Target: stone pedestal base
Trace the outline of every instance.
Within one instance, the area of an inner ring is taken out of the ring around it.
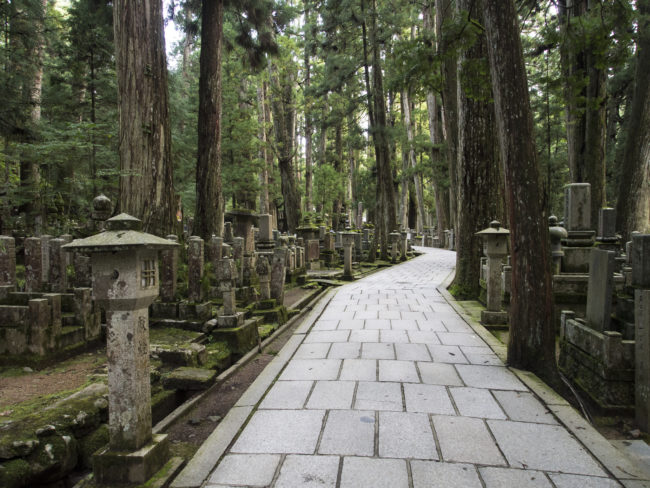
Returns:
[[[106,446],[93,455],[93,470],[95,479],[98,485],[111,486],[141,484],[148,480],[166,463],[169,456],[169,449],[167,435],[163,434],[154,435],[151,442],[135,452],[124,452],[112,451]]]
[[[483,310],[481,313],[481,322],[486,325],[504,325],[508,323],[508,312],[502,311],[492,311]]]
[[[231,328],[237,327],[241,326],[244,322],[244,312],[237,312],[233,315],[220,315],[217,317],[218,327]]]
[[[592,247],[563,247],[564,255],[562,262],[562,273],[589,273],[589,260]]]
[[[306,269],[309,270],[321,270],[320,261],[312,261],[306,263]]]
[[[242,356],[259,344],[259,336],[258,327],[261,322],[261,318],[257,317],[246,321],[243,325],[237,327],[225,328],[219,327],[212,332],[212,336],[215,341],[220,341],[227,342],[231,351],[236,356]]]

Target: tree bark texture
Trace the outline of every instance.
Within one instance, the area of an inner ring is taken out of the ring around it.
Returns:
[[[212,235],[221,236],[223,229],[222,166],[221,137],[222,77],[221,71],[222,55],[223,4],[222,0],[202,1],[199,90],[198,139],[198,148],[196,174],[196,208],[193,233],[207,241]]]
[[[287,229],[292,234],[299,225],[301,213],[300,208],[300,197],[297,187],[293,161],[295,153],[294,145],[295,127],[295,104],[293,93],[295,78],[293,73],[283,68],[279,69],[271,63],[270,67],[272,88],[271,93],[271,101],[276,148],[276,152],[281,178],[281,189],[284,201],[284,210],[286,219]]]
[[[500,150],[501,163],[504,169],[506,194],[510,225],[510,245],[512,272],[508,363],[512,366],[532,371],[551,383],[556,381],[555,345],[549,235],[534,144],[534,129],[516,10],[512,0],[483,0],[488,51]]]
[[[499,169],[498,147],[494,109],[491,90],[489,77],[480,76],[475,67],[477,63],[487,62],[487,48],[485,36],[479,33],[473,46],[459,56],[458,69],[458,207],[456,245],[456,274],[454,282],[459,296],[464,299],[477,299],[480,292],[480,259],[482,255],[482,238],[475,233],[487,227],[490,221],[495,219],[500,220],[503,209],[502,181]],[[484,21],[481,10],[472,7],[476,0],[458,0],[459,9],[463,15],[471,15],[481,26]]]
[[[115,0],[113,4],[116,65],[118,84],[120,183],[119,209],[142,220],[144,230],[164,236],[172,231],[175,207],[171,153],[171,140],[167,85],[167,73],[161,0],[148,0],[135,2],[128,0]]]
[[[444,55],[442,66],[442,76],[443,80],[442,97],[447,153],[449,168],[449,202],[450,213],[449,226],[456,229],[457,215],[457,151],[458,143],[457,70],[457,59],[446,51],[454,48],[445,32],[445,23],[452,22],[454,9],[453,0],[435,0],[436,20],[436,36],[438,40],[438,52]]]
[[[258,107],[258,124],[259,138],[261,143],[260,148],[259,157],[262,162],[262,169],[259,176],[260,180],[260,214],[269,214],[269,196],[268,187],[269,181],[268,177],[267,156],[268,149],[267,145],[266,128],[266,103],[265,82],[261,81],[257,89]]]
[[[412,169],[415,170],[417,166],[414,147],[414,124],[411,115],[411,104],[410,97],[407,91],[404,91],[402,96],[404,97],[404,116],[407,135],[407,140],[409,145],[408,152],[408,160]],[[417,202],[417,214],[418,218],[417,225],[417,233],[422,235],[425,222],[425,210],[423,189],[421,181],[418,174],[414,173],[413,180]]]
[[[566,104],[568,156],[571,182],[585,182],[591,184],[591,222],[593,230],[597,230],[599,209],[606,205],[606,187],[605,154],[606,132],[606,70],[600,66],[598,56],[585,39],[581,39],[581,28],[576,23],[580,17],[589,15],[590,0],[577,0],[571,3],[565,0],[559,1],[563,39],[561,54]]]
[[[621,178],[617,204],[617,228],[621,233],[625,242],[629,237],[631,232],[636,231],[644,233],[650,233],[650,0],[639,0],[637,4],[640,15],[636,57],[635,87],[630,112],[625,125],[628,132],[624,150]]]

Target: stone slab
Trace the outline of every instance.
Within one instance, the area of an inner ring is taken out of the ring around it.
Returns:
[[[514,391],[493,391],[493,395],[511,420],[526,422],[549,424],[558,424],[554,417],[531,393]]]
[[[440,416],[435,415],[433,419],[434,427],[444,460],[447,461],[489,465],[507,465],[505,461],[482,419],[475,418]]]
[[[332,343],[308,343],[307,344],[303,344],[299,347],[294,356],[295,359],[323,359],[327,358]]]
[[[364,343],[362,346],[362,350],[361,357],[365,359],[395,359],[395,352],[393,344],[381,343]]]
[[[404,384],[404,393],[407,412],[417,412],[446,415],[455,415],[455,411],[445,387],[436,385],[410,384]]]
[[[428,415],[420,413],[398,412],[379,412],[379,457],[438,460],[438,455]]]
[[[423,384],[456,386],[462,386],[463,384],[453,364],[441,363],[419,362],[417,364]]]
[[[610,251],[600,250],[595,248],[591,249],[586,314],[587,324],[591,327],[600,332],[610,329],[613,282],[614,261],[615,253]]]
[[[506,487],[529,488],[554,488],[543,472],[532,470],[525,470],[491,467],[479,468],[481,476],[485,483],[486,488],[501,488]],[[583,485],[574,485],[576,488]]]
[[[231,449],[232,453],[276,453],[299,454],[310,454],[315,451],[325,412],[314,410],[307,411],[303,410],[261,410],[255,413]]]
[[[353,397],[356,384],[354,381],[317,381],[307,403],[306,407],[310,409],[350,409],[352,405]]]
[[[334,410],[329,412],[318,451],[321,454],[373,456],[374,451],[375,427],[375,413],[371,411],[348,411]]]
[[[405,331],[401,330],[380,330],[380,342],[387,343],[409,343],[409,337]]]
[[[413,488],[483,488],[474,466],[470,464],[462,464],[414,460],[411,463],[411,468],[413,483]]]
[[[373,359],[344,359],[340,377],[341,380],[377,381],[377,361]]]
[[[557,488],[572,488],[576,487],[585,488],[619,488],[621,485],[615,480],[609,478],[584,476],[567,474],[555,474],[551,473],[549,476]]]
[[[481,338],[477,335],[472,333],[473,334],[450,332],[439,332],[438,336],[442,344],[446,345],[469,346],[484,346],[485,344]]]
[[[295,359],[290,362],[280,377],[281,380],[333,380],[337,378],[341,364],[341,360],[331,359]]]
[[[487,422],[499,446],[512,467],[598,476],[605,476],[604,472],[587,451],[563,428],[558,426],[528,423],[494,420],[488,420]]]
[[[412,383],[419,383],[420,381],[415,365],[414,361],[380,360],[379,361],[379,381],[386,381]]]
[[[209,479],[207,485],[209,488],[212,484],[219,485],[243,485],[259,487],[269,486],[272,481],[276,470],[281,458],[280,455],[262,454],[232,454],[226,456],[220,463]],[[250,469],[251,466],[255,466],[255,469]]]
[[[340,459],[338,456],[320,456],[288,455],[282,465],[279,476],[274,486],[276,488],[295,488],[299,486],[303,488],[335,488],[339,469]]]
[[[497,419],[506,419],[506,416],[492,395],[489,390],[476,388],[462,387],[450,388],[450,392],[460,415],[470,417],[475,417]]]
[[[395,351],[397,360],[408,361],[431,361],[431,357],[425,344],[413,344],[409,343],[407,344],[397,343],[395,346]]]
[[[481,388],[509,390],[527,391],[527,388],[518,380],[516,376],[505,367],[457,364],[456,369],[466,385]]]
[[[360,381],[357,390],[354,409],[363,410],[394,411],[403,411],[401,387],[399,383],[377,382],[370,382]]]
[[[361,343],[355,342],[350,342],[346,343],[333,343],[328,354],[328,358],[333,359],[354,359],[359,358],[361,351]]]
[[[465,364],[468,362],[461,350],[459,346],[437,345],[429,345],[428,347],[434,362],[439,363],[446,363]]]
[[[343,342],[347,342],[350,335],[350,332],[346,330],[335,330],[331,331],[313,331],[308,334],[303,343],[326,343]]]
[[[350,457],[345,457],[343,463],[340,488],[408,488],[409,485],[406,461],[394,459],[385,459]]]
[[[313,385],[313,381],[277,381],[266,395],[260,405],[259,409],[299,409],[303,407],[311,390]]]
[[[369,342],[379,342],[379,330],[353,330],[350,334],[350,342],[358,342],[362,343]]]

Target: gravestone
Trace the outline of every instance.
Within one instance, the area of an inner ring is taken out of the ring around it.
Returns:
[[[43,282],[42,255],[41,239],[36,237],[31,237],[24,240],[25,258],[25,291],[30,292],[35,292],[40,290]]]
[[[191,236],[188,242],[188,301],[191,303],[198,303],[203,301],[203,290],[201,282],[202,280],[204,264],[204,243],[203,239],[197,236]]]
[[[609,330],[611,319],[611,311],[613,284],[614,260],[615,254],[611,251],[596,249],[592,249],[591,251],[586,314],[586,319],[588,326],[600,332]]]
[[[175,301],[176,293],[176,287],[178,268],[178,247],[171,247],[173,248],[164,249],[160,251],[161,258],[160,281],[160,294],[163,302],[171,302]],[[166,239],[173,243],[177,243],[179,238],[175,235],[171,234],[166,237]]]
[[[0,285],[16,285],[16,262],[15,241],[13,237],[7,236],[0,236]]]
[[[51,291],[57,293],[64,293],[67,288],[67,275],[66,262],[67,260],[65,252],[62,246],[67,243],[62,239],[58,238],[49,240],[49,280]]]
[[[585,273],[589,271],[590,248],[594,243],[595,231],[591,229],[591,206],[590,183],[574,183],[565,186],[564,220],[567,236],[563,241],[565,255],[562,262],[562,271],[568,273]]]

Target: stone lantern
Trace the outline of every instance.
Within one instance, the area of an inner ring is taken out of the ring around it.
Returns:
[[[495,220],[490,223],[490,227],[477,233],[483,240],[483,252],[488,257],[487,276],[487,310],[481,312],[481,321],[487,324],[503,324],[507,323],[508,317],[507,312],[501,311],[501,277],[502,261],[508,254],[508,237],[510,233],[507,229],[502,228],[500,222]]]
[[[348,231],[341,233],[342,243],[344,250],[344,279],[352,279],[353,274],[352,271],[352,250],[356,233]]]
[[[564,253],[561,241],[567,238],[567,231],[563,227],[559,226],[557,217],[553,215],[549,217],[549,230],[551,245],[552,265],[553,275],[560,274],[561,268],[561,263]]]
[[[400,247],[401,261],[406,261],[407,259],[408,238],[408,234],[407,230],[401,230],[400,235]]]
[[[391,263],[397,263],[399,252],[399,247],[400,233],[396,231],[389,234],[389,241],[391,245]]]
[[[91,255],[93,293],[96,303],[106,311],[109,402],[109,445],[96,453],[92,459],[95,478],[99,484],[108,485],[143,483],[160,469],[168,457],[168,444],[165,435],[152,435],[152,422],[150,384],[148,307],[159,294],[158,251],[177,247],[176,243],[140,231],[141,221],[127,214],[121,214],[106,221],[106,231],[84,239],[79,239],[62,247],[68,251],[84,252]]]

